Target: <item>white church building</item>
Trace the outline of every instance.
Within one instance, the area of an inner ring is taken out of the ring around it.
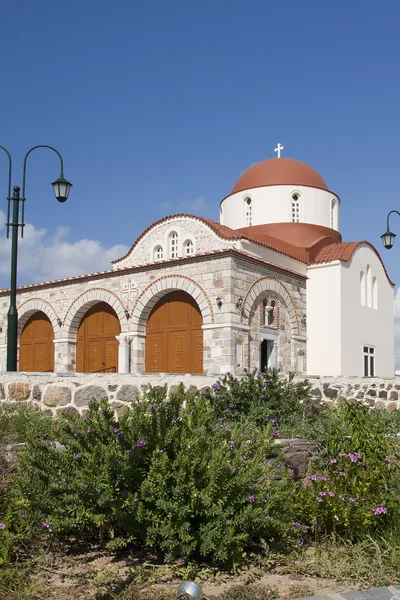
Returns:
[[[246,369],[262,369],[269,366],[301,374],[393,377],[394,370],[393,287],[379,253],[368,241],[343,242],[340,232],[340,199],[313,168],[297,160],[279,157],[282,147],[278,145],[278,157],[255,164],[242,174],[220,204],[220,223],[188,214],[167,216],[151,225],[139,236],[125,256],[115,258],[111,270],[18,288],[17,299],[19,322],[19,371],[153,373],[183,373],[217,375],[229,372],[239,374]],[[9,289],[0,291],[0,362],[5,370]]]

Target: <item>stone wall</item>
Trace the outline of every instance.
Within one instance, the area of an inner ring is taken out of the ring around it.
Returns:
[[[217,378],[204,376],[183,375],[169,375],[157,374],[153,375],[111,374],[94,374],[62,375],[51,373],[1,373],[0,378],[0,401],[9,401],[32,404],[43,410],[48,414],[55,414],[59,411],[78,412],[83,414],[91,399],[107,397],[111,405],[118,415],[137,396],[142,394],[146,385],[161,386],[167,384],[169,388],[182,382],[187,388],[194,386],[197,390],[213,384]],[[333,401],[343,398],[354,398],[369,406],[396,410],[400,408],[399,394],[400,390],[400,379],[328,378],[310,378],[312,393],[315,398]],[[301,381],[299,377],[294,381]]]

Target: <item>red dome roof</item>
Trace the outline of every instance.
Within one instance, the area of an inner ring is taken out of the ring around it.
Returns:
[[[328,190],[327,184],[315,169],[300,161],[288,158],[272,158],[255,164],[242,174],[232,189],[232,193],[238,192],[257,187],[279,185],[286,185],[314,187]]]

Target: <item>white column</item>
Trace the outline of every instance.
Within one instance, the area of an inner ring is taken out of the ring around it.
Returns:
[[[119,341],[118,354],[118,373],[129,373],[129,352],[130,348],[129,341],[129,337],[125,334],[121,334],[115,337]]]

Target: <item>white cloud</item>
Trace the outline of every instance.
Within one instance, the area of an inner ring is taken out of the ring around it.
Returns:
[[[82,239],[72,243],[67,240],[68,232],[68,227],[59,227],[53,235],[48,235],[46,229],[36,229],[33,225],[27,224],[24,229],[24,239],[19,238],[18,259],[18,285],[52,280],[109,269],[111,268],[111,261],[127,253],[128,247],[122,244],[110,247],[106,247],[96,240]],[[4,236],[0,237],[0,272],[1,284],[4,288],[9,286],[11,241]],[[0,210],[0,232],[5,231],[5,214]]]
[[[189,202],[183,201],[180,202],[180,207],[182,211],[189,212],[205,213],[208,209],[208,206],[203,196],[200,196],[193,200]]]

